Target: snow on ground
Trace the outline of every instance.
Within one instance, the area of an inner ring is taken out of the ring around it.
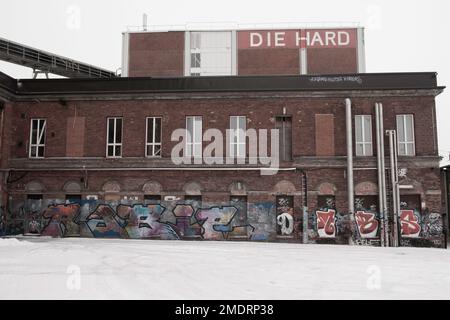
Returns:
[[[450,251],[439,249],[407,248],[389,248],[244,242],[175,241],[65,238],[61,239],[23,237],[19,238],[0,239],[0,298],[5,299],[222,299],[431,299],[450,299]]]

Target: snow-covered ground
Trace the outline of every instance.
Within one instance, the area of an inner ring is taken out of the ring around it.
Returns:
[[[184,299],[403,299],[450,299],[450,251],[439,249],[401,248],[386,248],[242,242],[204,242],[141,240],[113,240],[68,238],[64,239],[36,238],[0,239],[0,299],[103,299],[107,298]]]

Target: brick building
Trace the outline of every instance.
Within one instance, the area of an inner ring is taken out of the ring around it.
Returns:
[[[350,68],[343,67],[331,75],[320,72],[301,72],[302,48],[274,49],[274,68],[270,70],[250,52],[237,52],[237,60],[229,75],[206,76],[210,69],[192,69],[198,56],[188,49],[191,64],[186,67],[181,39],[193,39],[194,35],[170,33],[161,41],[161,34],[140,33],[125,36],[130,49],[125,58],[127,73],[134,76],[108,79],[51,79],[17,80],[0,74],[1,122],[1,158],[3,221],[7,233],[38,233],[42,235],[174,239],[252,240],[373,245],[395,245],[397,229],[400,245],[444,247],[445,239],[436,125],[435,98],[445,88],[438,86],[436,73],[358,73],[361,63],[356,45]],[[264,174],[268,165],[251,163],[251,144],[242,136],[225,143],[244,163],[216,164],[174,164],[171,155],[179,140],[172,141],[172,133],[179,128],[192,133],[186,143],[188,153],[201,158],[208,144],[202,134],[209,129],[217,129],[225,135],[227,128],[235,133],[250,129],[279,129],[280,167],[275,175]],[[397,131],[399,201],[402,207],[394,211],[392,199],[395,193],[390,185],[389,142],[380,128]],[[313,69],[314,56],[339,55],[342,48],[308,49],[308,69]],[[277,65],[277,49],[282,56],[295,49],[296,70]],[[341,43],[357,43],[356,37],[361,32],[355,31]],[[245,68],[244,59],[259,61],[261,65]],[[333,71],[337,63],[324,57]],[[151,46],[158,48],[154,61]],[[190,43],[206,43],[203,37]],[[387,192],[379,190],[384,180]],[[268,58],[273,53],[256,53]],[[159,55],[167,49],[167,57]]]

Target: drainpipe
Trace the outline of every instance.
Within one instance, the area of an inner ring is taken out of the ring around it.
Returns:
[[[379,127],[378,137],[379,145],[380,168],[379,169],[380,179],[379,184],[381,188],[379,195],[381,197],[382,205],[380,208],[384,222],[384,230],[385,246],[389,246],[389,219],[387,209],[387,202],[386,181],[385,158],[384,133],[384,126],[383,107],[382,103],[378,103]]]
[[[450,229],[449,216],[449,199],[448,180],[448,172],[447,168],[443,168],[444,188],[444,196],[445,202],[444,200],[445,206],[445,217],[444,221],[445,231],[444,235],[445,237],[445,248],[447,248],[448,234]]]
[[[345,98],[346,108],[346,130],[347,152],[347,180],[348,202],[348,210],[350,214],[354,213],[354,192],[353,169],[353,155],[352,132],[352,118],[351,105],[351,101],[348,97],[346,100]]]
[[[383,178],[381,164],[381,154],[380,131],[381,133],[380,126],[380,111],[379,104],[375,102],[375,110],[376,132],[376,139],[377,155],[377,159],[378,193],[378,206],[380,213],[380,239],[382,247],[386,246],[385,235],[385,216],[383,210],[384,206],[383,199],[383,193],[382,180]]]
[[[400,207],[400,201],[398,181],[397,155],[397,141],[396,134],[395,130],[387,130],[387,135],[389,136],[390,156],[391,175],[392,193],[392,207],[394,222],[393,220],[394,230],[394,246],[397,247],[399,246],[398,218]]]

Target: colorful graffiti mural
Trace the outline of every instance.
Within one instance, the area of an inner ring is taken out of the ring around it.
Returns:
[[[278,196],[276,200],[276,209],[277,215],[276,219],[277,223],[277,235],[292,235],[294,228],[294,219],[293,196]]]
[[[279,235],[287,236],[287,241],[301,242],[303,229],[296,231],[294,225],[294,209],[292,199],[279,196],[275,202],[243,203],[242,199],[221,203],[209,203],[195,204],[191,202],[171,201],[144,204],[131,201],[124,202],[116,201],[83,200],[68,204],[63,200],[30,201],[22,203],[11,203],[7,210],[2,212],[3,233],[8,235],[21,234],[37,234],[54,237],[84,237],[180,240],[184,239],[215,240],[281,241]],[[307,228],[309,243],[372,245],[380,245],[379,233],[380,219],[377,213],[362,206],[353,214],[339,213],[334,206],[333,197],[323,198],[323,207],[307,215]],[[416,210],[403,209],[399,216],[399,228],[402,246],[420,246],[445,247],[445,238],[442,214],[425,211],[420,213]]]
[[[419,215],[414,212],[414,210],[402,210],[401,209],[399,218],[400,224],[401,236],[407,238],[418,238],[421,231],[420,220],[420,219]]]
[[[319,235],[320,238],[332,238],[336,237],[336,211],[332,209],[330,209],[326,211],[319,211],[321,210],[316,211],[317,223],[317,231]]]
[[[379,223],[376,217],[376,213],[361,211],[357,211],[355,214],[355,219],[360,238],[374,238],[377,236]]]

